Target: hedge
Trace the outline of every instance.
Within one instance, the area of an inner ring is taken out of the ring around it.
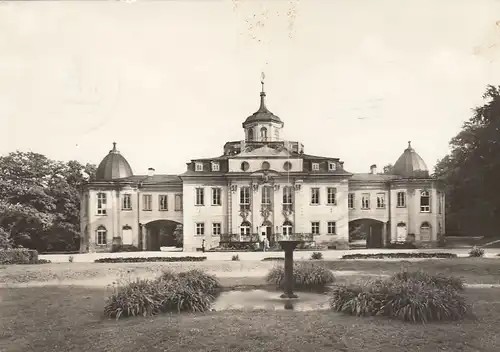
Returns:
[[[0,250],[0,264],[36,264],[39,262],[38,257],[38,253],[36,250],[32,250],[24,248],[13,248],[15,249]]]
[[[262,261],[279,261],[284,260],[284,257],[265,257],[267,258],[263,258]]]
[[[97,259],[93,262],[98,263],[128,263],[149,262],[188,262],[203,261],[207,259],[207,257],[200,257],[186,256],[184,257],[128,257],[106,258]]]
[[[399,258],[424,258],[422,259],[429,258],[437,258],[442,259],[457,258],[457,255],[452,253],[382,253],[368,254],[364,254],[358,253],[360,254],[353,254],[343,255],[341,259],[376,259]]]

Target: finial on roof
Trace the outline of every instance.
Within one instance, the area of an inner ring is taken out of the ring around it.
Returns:
[[[115,152],[117,151],[116,146],[116,142],[113,142],[113,147],[112,151]]]
[[[265,74],[263,71],[261,74],[261,82],[262,88],[261,93],[264,93],[265,95],[264,86]]]
[[[409,149],[413,148],[411,146],[411,141],[408,141],[408,149]]]
[[[264,90],[264,84],[265,74],[263,71],[261,74],[261,81],[262,89],[260,95],[261,98],[259,112],[268,112],[268,110],[265,104],[265,98],[266,94]]]

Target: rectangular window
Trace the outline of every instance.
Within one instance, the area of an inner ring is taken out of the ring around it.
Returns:
[[[312,163],[312,170],[314,171],[318,171],[319,169],[319,164],[317,163]]]
[[[318,188],[311,188],[311,204],[315,204],[316,205],[320,204],[320,189]]]
[[[349,193],[348,196],[348,208],[350,209],[354,209],[355,207],[354,202],[355,204],[355,194],[353,193]]]
[[[168,196],[166,195],[159,195],[159,210],[162,211],[168,211]]]
[[[362,209],[366,210],[369,209],[370,209],[370,194],[368,193],[363,193],[362,196]]]
[[[107,243],[107,232],[105,228],[101,226],[100,226],[97,231],[97,245],[106,245]]]
[[[216,171],[216,172],[220,171],[220,164],[217,162],[213,162],[212,165],[212,171]]]
[[[264,186],[263,188],[262,186],[262,205],[268,205],[272,204],[271,200],[272,192],[272,188],[268,186]]]
[[[291,205],[292,203],[292,187],[288,186],[285,186],[283,189],[283,204],[287,205]]]
[[[221,223],[213,223],[212,226],[212,235],[215,236],[220,236],[221,234]]]
[[[329,171],[335,171],[336,169],[336,163],[332,162],[330,162],[328,163],[329,167]]]
[[[97,194],[97,215],[106,215],[107,213],[107,198],[106,194],[101,192]]]
[[[122,210],[130,210],[132,209],[131,200],[131,194],[125,194],[123,195],[122,204]]]
[[[311,222],[311,233],[314,235],[318,235],[319,233],[320,223],[318,222]]]
[[[377,207],[378,209],[382,209],[385,208],[385,193],[377,193]]]
[[[195,232],[197,236],[200,236],[205,234],[205,230],[204,223],[196,223]]]
[[[336,222],[334,221],[329,221],[327,225],[327,234],[331,235],[336,234]]]
[[[220,206],[221,204],[221,188],[212,188],[212,205],[215,206]]]
[[[203,206],[204,204],[204,188],[196,188],[196,194],[195,205],[199,206]]]
[[[250,187],[241,187],[240,190],[240,209],[247,210],[251,209],[250,208]]]
[[[146,211],[151,211],[152,209],[152,195],[146,194],[144,195],[143,196],[143,210]]]
[[[406,207],[406,193],[404,192],[398,192],[397,195],[397,207],[403,208]]]
[[[175,199],[174,210],[177,211],[182,211],[182,194],[177,194],[175,195]]]
[[[336,195],[337,189],[335,188],[327,188],[327,204],[330,205],[336,205]]]
[[[195,171],[203,171],[203,164],[201,163],[195,163]]]

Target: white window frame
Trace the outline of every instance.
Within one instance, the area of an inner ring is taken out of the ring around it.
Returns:
[[[203,163],[199,162],[195,162],[195,171],[198,172],[203,171]]]
[[[370,193],[363,193],[361,198],[362,204],[361,209],[364,210],[369,210],[371,205],[370,198]]]
[[[168,211],[168,195],[166,194],[160,194],[158,197],[158,201],[159,211]]]
[[[327,226],[327,234],[330,235],[335,235],[336,233],[336,222],[334,221],[328,221]]]
[[[377,204],[377,209],[385,209],[386,205],[385,198],[385,193],[380,192],[376,194]]]
[[[221,206],[222,204],[222,188],[218,187],[213,187],[211,193],[212,191],[211,198],[211,205],[214,206]]]
[[[152,195],[150,194],[144,194],[142,195],[143,205],[142,210],[145,211],[152,211]]]
[[[337,205],[337,188],[333,187],[328,187],[327,190],[327,205]]]
[[[292,205],[293,203],[293,188],[290,186],[286,186],[284,187],[283,188],[283,195],[282,199],[283,205]]]
[[[348,209],[355,209],[355,193],[348,193]]]
[[[328,166],[329,171],[336,171],[336,163],[334,162],[330,162],[329,161]]]
[[[103,226],[102,225],[98,227],[96,231],[96,244],[99,246],[103,246],[107,245],[107,229]]]
[[[319,171],[319,163],[312,163],[312,171]]]
[[[249,236],[251,233],[251,224],[248,222],[242,222],[240,225],[240,235],[243,236]]]
[[[175,194],[174,203],[174,211],[182,211],[183,198],[182,194]]]
[[[425,190],[424,190],[420,192],[420,212],[425,213],[430,213],[431,211],[431,194],[429,191]],[[428,205],[422,205],[422,201],[424,197],[427,197],[428,201]]]
[[[131,194],[130,194],[126,193],[128,194],[123,194],[122,203],[122,210],[132,210],[132,198]]]
[[[406,192],[402,191],[398,191],[396,197],[397,197],[397,201],[396,204],[397,208],[406,208]]]
[[[203,223],[195,223],[195,236],[204,236],[205,234],[205,223],[201,222]]]
[[[212,162],[212,171],[216,172],[220,171],[220,166],[219,162]]]
[[[320,203],[320,188],[316,187],[312,187],[314,188],[311,188],[311,195],[310,204],[313,205],[319,205]]]
[[[239,191],[240,199],[240,209],[245,209],[249,210],[250,208],[250,197],[251,199],[250,187],[246,186],[244,187],[240,187],[240,193]]]
[[[320,233],[320,222],[318,221],[311,221],[311,233],[314,235],[319,235]]]
[[[212,224],[212,236],[220,236],[222,232],[222,224],[219,222],[215,222],[213,223]]]
[[[272,198],[273,194],[272,189],[270,186],[264,186],[262,187],[261,200],[261,204],[264,205],[271,205],[272,203]]]
[[[97,207],[96,211],[97,215],[107,215],[107,194],[103,192],[99,192],[98,194],[97,192]]]
[[[285,221],[282,227],[283,235],[288,236],[292,234],[293,228],[293,224],[289,221]]]
[[[198,187],[196,188],[195,189],[195,206],[204,206],[205,202],[205,195],[204,190],[206,190],[202,187]]]

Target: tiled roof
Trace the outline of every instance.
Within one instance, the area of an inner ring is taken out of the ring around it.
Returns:
[[[367,182],[386,182],[394,179],[398,179],[402,177],[396,175],[382,174],[360,173],[356,173],[351,177],[350,181]]]

